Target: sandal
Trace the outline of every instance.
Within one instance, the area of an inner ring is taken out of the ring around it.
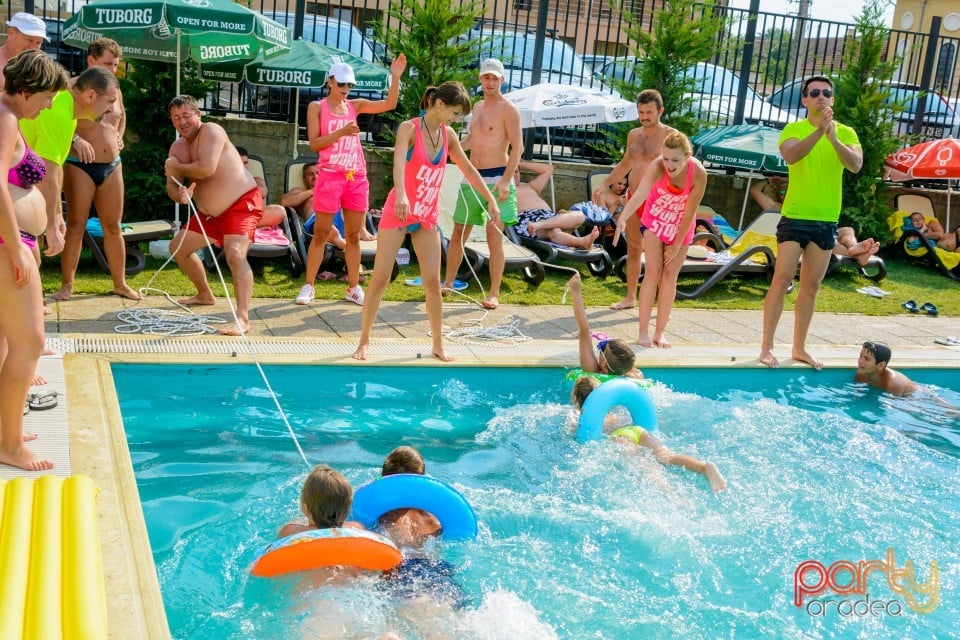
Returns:
[[[918,308],[914,300],[909,300],[905,302],[900,305],[907,310],[912,313],[918,313]]]
[[[920,308],[920,310],[924,311],[928,314],[932,316],[938,316],[939,312],[938,308],[933,304],[929,302],[925,302]]]
[[[47,410],[56,407],[58,403],[58,391],[49,391],[42,393],[37,393],[29,394],[27,398],[28,407],[32,410]]]

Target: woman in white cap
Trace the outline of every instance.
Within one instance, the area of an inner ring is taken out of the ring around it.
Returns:
[[[328,96],[309,104],[307,119],[308,138],[311,149],[319,154],[317,181],[314,190],[313,209],[316,215],[316,224],[312,241],[308,249],[305,282],[296,299],[297,304],[306,305],[314,299],[314,282],[324,255],[325,245],[336,213],[342,209],[344,219],[346,248],[345,254],[349,285],[344,299],[363,306],[364,294],[359,284],[360,258],[359,234],[364,222],[369,203],[369,187],[363,150],[359,136],[360,131],[357,121],[358,114],[375,114],[393,110],[398,103],[400,78],[406,67],[405,55],[400,53],[391,65],[391,85],[386,99],[377,101],[358,98],[349,100],[347,96],[356,83],[353,69],[345,63],[340,62],[331,66],[327,79]]]

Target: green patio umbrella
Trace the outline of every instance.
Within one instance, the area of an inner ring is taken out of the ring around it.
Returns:
[[[230,0],[97,0],[83,6],[64,24],[63,41],[70,45],[83,48],[98,37],[112,38],[119,43],[125,57],[158,61],[172,61],[177,63],[177,93],[179,93],[179,66],[185,49],[199,63],[249,61],[260,55],[268,58],[290,50],[291,31],[281,24]]]
[[[755,171],[764,171],[783,174],[787,173],[787,166],[779,151],[779,142],[780,130],[760,125],[737,125],[719,126],[703,130],[691,138],[697,156],[704,161],[729,168],[750,170],[738,228],[742,229],[750,186]]]

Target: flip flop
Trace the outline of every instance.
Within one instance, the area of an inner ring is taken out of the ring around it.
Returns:
[[[877,291],[875,287],[864,287],[856,290],[859,293],[867,295],[872,297],[881,298],[884,296]]]
[[[905,302],[900,305],[907,310],[912,313],[918,313],[918,308],[914,300],[909,300]]]
[[[938,308],[933,304],[929,302],[925,302],[920,308],[920,310],[924,311],[928,314],[932,316],[938,316],[939,312]]]
[[[960,346],[960,338],[950,336],[944,339],[935,339],[934,343],[946,346]]]
[[[25,404],[23,410],[23,415],[25,416],[29,413],[31,409],[30,408],[29,399]]]
[[[468,288],[468,283],[455,279],[452,288],[455,291],[462,291]],[[419,277],[415,278],[409,279],[404,280],[405,285],[410,286],[422,286],[422,279]]]
[[[58,403],[58,391],[49,391],[42,393],[36,393],[28,395],[27,399],[28,405],[31,410],[47,410],[56,407]]]

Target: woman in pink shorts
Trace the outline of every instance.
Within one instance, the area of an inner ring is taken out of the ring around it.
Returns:
[[[638,344],[648,347],[652,344],[665,349],[671,345],[664,337],[675,297],[677,279],[686,257],[687,249],[693,238],[695,215],[706,189],[707,175],[701,163],[692,157],[692,145],[683,133],[673,132],[665,138],[660,156],[650,164],[636,192],[632,195],[619,219],[614,237],[615,245],[624,230],[628,220],[643,203],[641,222],[643,226],[644,273],[638,301],[639,315]],[[648,327],[655,298],[657,302],[658,311],[654,335],[651,342]]]
[[[40,50],[28,50],[9,60],[3,69],[5,83],[0,100],[0,174],[6,178],[0,180],[0,463],[32,471],[44,471],[53,468],[53,462],[39,457],[24,446],[25,442],[36,438],[36,434],[24,434],[23,415],[31,382],[44,344],[43,301],[38,265],[33,253],[37,236],[47,226],[44,200],[35,185],[44,177],[45,163],[26,145],[17,124],[20,118],[33,119],[43,108],[49,108],[56,92],[67,88],[67,75],[63,68]]]
[[[497,201],[466,156],[455,133],[448,125],[471,111],[471,99],[460,82],[446,82],[439,86],[428,88],[421,100],[422,116],[402,123],[397,130],[393,167],[394,187],[389,193],[380,222],[378,236],[378,249],[367,298],[363,306],[360,343],[352,357],[365,361],[371,332],[398,250],[409,232],[420,268],[433,344],[431,353],[442,362],[453,360],[444,352],[442,340],[442,302],[440,282],[441,245],[438,229],[439,199],[448,153],[474,188],[485,197],[492,215],[499,213]]]
[[[352,68],[344,63],[336,63],[329,70],[327,80],[328,97],[309,104],[307,118],[308,137],[311,149],[319,153],[317,181],[314,188],[313,209],[316,214],[314,234],[308,249],[305,282],[296,299],[296,304],[307,304],[314,299],[314,283],[322,261],[335,214],[342,209],[345,231],[345,256],[348,275],[348,289],[344,298],[359,305],[363,304],[364,294],[359,284],[360,258],[359,235],[364,223],[369,201],[369,186],[357,118],[358,114],[375,114],[393,110],[398,103],[400,78],[406,67],[406,58],[401,52],[391,65],[391,84],[386,100],[346,99],[356,82]]]

